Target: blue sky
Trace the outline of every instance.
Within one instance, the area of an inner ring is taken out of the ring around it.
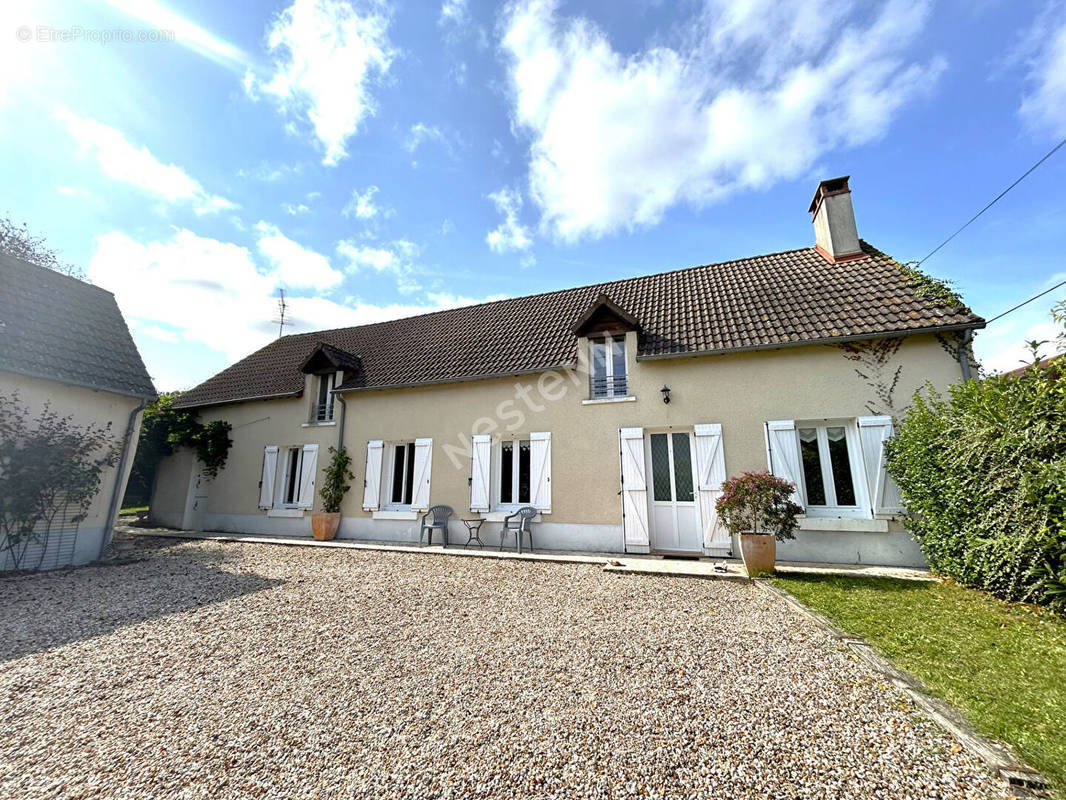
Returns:
[[[901,260],[919,259],[1066,135],[1066,2],[781,2],[770,0],[438,2],[114,0],[110,2],[13,4],[0,13],[0,210],[30,225],[97,284],[115,292],[159,389],[187,388],[277,336],[275,296],[282,285],[291,299],[289,333],[370,322],[465,303],[548,290],[810,245],[814,238],[806,208],[818,179],[850,173],[860,236]],[[1062,151],[924,266],[928,272],[952,280],[977,312],[989,317],[1066,277],[1066,151]],[[977,349],[990,369],[1016,366],[1024,338],[1052,338],[1048,310],[1066,291],[1060,289],[981,334]]]

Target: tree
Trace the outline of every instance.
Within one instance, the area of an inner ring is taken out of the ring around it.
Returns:
[[[7,216],[0,216],[0,252],[57,272],[83,280],[85,279],[85,273],[70,263],[61,260],[57,252],[47,246],[45,238],[31,234],[26,223],[17,224]]]

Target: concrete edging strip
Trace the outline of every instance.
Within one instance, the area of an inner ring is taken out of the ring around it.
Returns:
[[[822,614],[808,607],[789,593],[772,585],[763,577],[752,582],[758,587],[786,603],[793,611],[805,617],[840,641],[862,661],[904,693],[931,719],[954,736],[963,748],[987,764],[991,770],[1007,781],[1016,796],[1029,797],[1045,797],[1051,786],[1044,776],[1016,756],[1007,745],[988,738],[974,729],[956,709],[930,694],[924,684],[915,676],[896,667],[876,651],[866,640],[843,631]]]

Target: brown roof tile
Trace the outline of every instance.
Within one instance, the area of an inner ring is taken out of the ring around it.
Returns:
[[[780,346],[792,343],[880,335],[950,327],[982,327],[984,321],[965,308],[944,306],[916,295],[895,260],[865,244],[865,258],[834,265],[809,248],[476,305],[375,324],[282,337],[182,395],[176,406],[199,406],[253,398],[299,394],[304,384],[300,367],[320,341],[359,357],[361,369],[347,377],[341,389],[358,389],[445,382],[537,371],[577,363],[574,324],[599,295],[606,295],[640,322],[638,358],[661,357]]]

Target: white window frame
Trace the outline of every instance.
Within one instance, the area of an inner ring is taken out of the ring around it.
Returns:
[[[803,482],[800,491],[803,498],[806,516],[826,518],[871,518],[871,514],[866,482],[865,466],[856,418],[838,419],[796,420],[794,432]],[[840,427],[844,428],[853,490],[856,502],[854,506],[836,504],[836,491],[829,452],[827,429],[831,427]],[[807,498],[806,481],[806,468],[803,462],[800,429],[815,428],[821,469],[821,479],[827,502],[825,505],[812,505]]]
[[[598,335],[590,337],[588,341],[589,353],[589,400],[595,400],[612,399],[629,397],[628,357],[626,333]],[[613,345],[616,341],[621,343],[623,364],[625,365],[625,389],[620,392],[614,384],[614,368]],[[595,373],[596,364],[594,354],[594,348],[598,342],[603,342],[605,346],[605,375],[599,377]],[[605,378],[606,382],[604,393],[597,393],[593,382],[600,377]]]
[[[312,397],[311,422],[319,424],[328,423],[334,421],[335,399],[333,391],[338,384],[338,372],[330,372],[316,375],[315,387]],[[326,414],[320,417],[319,410],[320,405],[319,398],[321,396],[323,384],[327,385],[326,398]]]
[[[494,442],[493,453],[493,468],[491,477],[493,502],[492,506],[493,510],[512,512],[518,509],[532,504],[534,488],[532,484],[532,448],[531,435],[527,434],[510,434]],[[502,499],[502,461],[503,445],[508,442],[512,443],[513,450],[512,465],[512,488],[516,491],[519,484],[520,470],[520,460],[518,456],[522,442],[526,442],[529,447],[530,455],[530,497],[525,503],[520,500],[504,503]]]
[[[277,470],[273,503],[273,509],[301,509],[299,502],[304,451],[303,446],[280,446],[279,451],[279,461],[284,461]],[[290,502],[283,499],[293,470],[295,470],[295,480],[293,484],[293,498]],[[297,454],[294,466],[292,454],[295,450]]]
[[[395,465],[397,448],[403,445],[405,456],[403,479],[406,484],[409,473],[414,469],[415,440],[405,440],[387,441],[384,446],[386,451],[383,460],[383,473],[381,483],[381,493],[379,509],[386,511],[410,511],[415,490],[412,482],[411,495],[406,503],[398,503],[392,501],[395,476]]]

